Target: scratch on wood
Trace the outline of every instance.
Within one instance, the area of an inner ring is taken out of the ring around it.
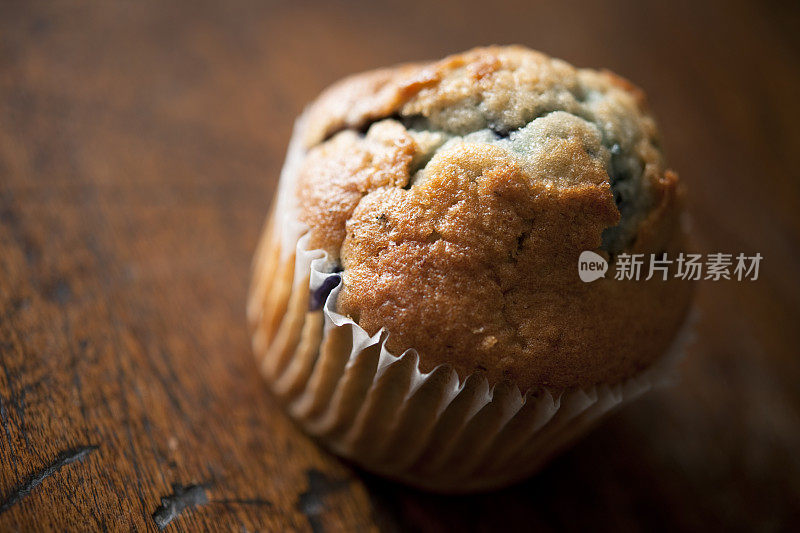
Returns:
[[[48,477],[52,475],[68,464],[81,460],[89,454],[98,449],[97,445],[89,445],[66,450],[60,453],[49,466],[29,478],[22,484],[14,489],[6,496],[2,500],[0,504],[0,514],[6,511],[23,498],[29,494]]]
[[[161,531],[186,509],[196,506],[208,504],[217,504],[227,506],[234,506],[239,505],[272,507],[272,502],[262,498],[242,498],[209,500],[206,490],[210,487],[208,483],[204,484],[186,486],[173,483],[173,493],[162,498],[160,507],[153,513],[152,518]]]
[[[296,505],[296,509],[302,513],[308,521],[311,528],[314,533],[322,533],[324,530],[323,524],[320,518],[325,509],[324,498],[328,495],[342,489],[347,485],[348,481],[341,479],[340,480],[332,479],[322,472],[316,469],[312,468],[306,471],[308,482],[308,486],[307,490],[299,495]]]
[[[204,485],[193,485],[185,486],[174,484],[172,494],[162,498],[160,507],[153,513],[152,517],[160,531],[163,530],[170,522],[178,516],[186,509],[198,505],[202,505],[208,503],[208,499]]]

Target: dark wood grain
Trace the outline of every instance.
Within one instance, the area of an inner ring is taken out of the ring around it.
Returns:
[[[790,530],[800,525],[800,174],[796,160],[800,149],[800,17],[796,3],[624,2],[602,3],[454,3],[198,3],[194,2],[4,3],[0,8],[0,530],[155,530],[159,527],[207,530],[489,530],[498,527],[547,530]],[[761,253],[764,257],[759,281],[703,283],[698,287],[699,337],[682,366],[682,381],[623,410],[526,484],[491,494],[455,498],[425,495],[357,472],[320,449],[285,418],[256,373],[243,316],[249,263],[273,191],[294,117],[325,85],[348,73],[406,60],[429,58],[492,42],[526,44],[580,65],[609,67],[643,86],[660,121],[670,161],[688,183],[698,246],[705,251]]]

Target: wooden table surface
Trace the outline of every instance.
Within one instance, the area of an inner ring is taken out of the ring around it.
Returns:
[[[492,530],[498,527],[544,530],[796,530],[800,525],[800,179],[797,158],[800,153],[800,6],[791,2],[630,2],[602,4],[460,3],[203,3],[193,2],[3,3],[0,7],[0,530],[312,530]],[[364,475],[323,451],[284,416],[259,377],[250,350],[244,311],[251,256],[271,199],[294,117],[323,87],[345,74],[406,60],[436,58],[477,44],[523,43],[579,65],[608,67],[642,85],[660,122],[669,159],[691,188],[690,208],[699,245],[705,251],[760,253],[764,256],[758,281],[699,283],[697,340],[681,367],[682,381],[625,408],[530,481],[497,493],[464,497],[431,496]]]

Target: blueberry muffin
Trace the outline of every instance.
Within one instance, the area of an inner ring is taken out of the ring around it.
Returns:
[[[676,279],[617,281],[610,276],[585,284],[577,275],[578,256],[587,249],[606,257],[612,272],[619,254],[678,254],[683,248],[682,187],[676,174],[665,167],[656,127],[640,90],[611,72],[581,69],[522,47],[487,47],[473,50],[435,62],[388,68],[350,77],[329,88],[309,107],[298,122],[276,200],[256,258],[249,307],[255,349],[267,379],[302,425],[335,451],[371,470],[434,490],[476,490],[505,484],[527,475],[608,410],[651,386],[663,369],[665,357],[685,319],[691,300],[691,285]]]

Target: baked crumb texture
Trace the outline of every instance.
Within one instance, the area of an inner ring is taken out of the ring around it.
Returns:
[[[612,259],[621,252],[677,254],[684,246],[679,222],[681,189],[677,174],[665,168],[654,121],[646,108],[642,91],[610,72],[581,69],[522,47],[479,48],[432,63],[405,65],[350,77],[329,88],[307,111],[301,138],[306,154],[296,177],[300,219],[311,228],[309,249],[324,249],[344,281],[336,306],[372,334],[384,327],[389,333],[386,347],[396,354],[415,347],[423,372],[448,363],[463,377],[478,371],[493,383],[508,380],[524,390],[544,388],[555,391],[621,381],[644,369],[666,350],[686,315],[692,288],[684,281],[613,281],[613,263],[608,278],[586,284],[577,276],[577,259],[582,250],[594,250]]]

